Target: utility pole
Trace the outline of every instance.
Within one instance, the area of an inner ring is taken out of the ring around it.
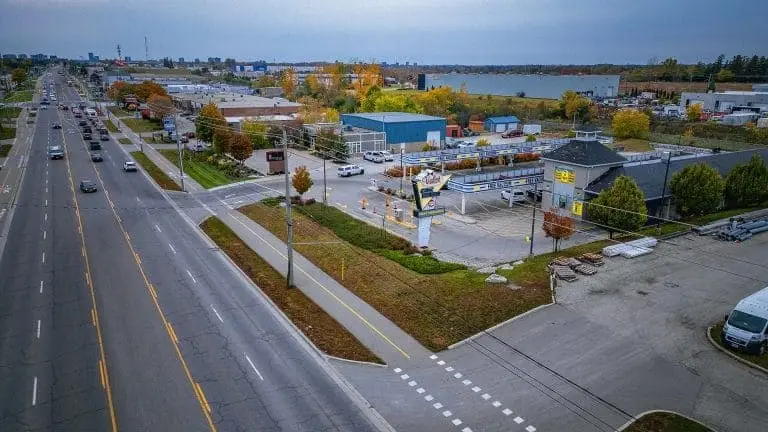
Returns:
[[[327,193],[326,172],[326,163],[327,153],[323,151],[322,155],[323,159],[323,203],[324,207],[327,206]]]
[[[285,188],[286,226],[287,224],[287,258],[288,262],[287,277],[287,288],[291,288],[294,284],[293,275],[293,237],[292,218],[290,189],[288,157],[287,134],[284,126],[282,129],[282,139],[284,151],[284,166]]]
[[[533,254],[534,256],[533,252],[535,231],[536,213],[536,205],[538,193],[538,181],[534,185],[534,193],[532,209],[532,218],[530,239],[530,243],[529,254],[532,258]],[[510,201],[512,198],[510,196]]]
[[[183,160],[182,153],[183,151],[180,139],[180,135],[178,131],[177,120],[177,115],[175,112],[173,115],[174,131],[176,135],[177,146],[178,150],[179,166],[179,174],[181,183],[181,187],[182,191],[186,192],[185,188],[184,179],[183,164]],[[142,147],[143,150],[143,144]]]

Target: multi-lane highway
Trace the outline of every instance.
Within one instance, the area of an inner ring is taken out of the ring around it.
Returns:
[[[104,162],[93,163],[71,111],[60,111],[53,108],[40,112],[24,179],[0,266],[0,408],[0,430],[79,430],[171,431],[372,430],[386,426],[322,359],[297,336],[259,293],[188,220],[184,219],[143,173],[123,173],[124,150],[113,141],[103,143]],[[69,104],[79,98],[53,71],[60,102]],[[48,160],[45,149],[52,144],[62,144],[67,154],[65,160]],[[82,179],[93,180],[100,191],[82,195],[77,186]],[[51,129],[52,122],[61,122],[63,129]]]

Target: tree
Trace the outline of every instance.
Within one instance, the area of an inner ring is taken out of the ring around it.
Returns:
[[[485,138],[481,138],[476,142],[476,146],[479,147],[486,147],[490,145],[489,141]]]
[[[251,82],[251,87],[255,89],[260,88],[269,87],[273,87],[277,86],[277,82],[274,77],[265,74],[258,77]]]
[[[242,134],[232,134],[229,140],[229,152],[233,158],[241,163],[241,164],[253,154],[253,146],[249,138]]]
[[[126,83],[123,81],[116,81],[108,88],[107,92],[107,96],[111,99],[115,101],[122,101],[125,96],[133,92],[134,86]]]
[[[535,142],[537,140],[535,135],[533,134],[529,134],[527,135],[526,136],[526,142]]]
[[[288,68],[282,71],[280,82],[280,85],[283,89],[286,98],[293,98],[296,88],[296,76],[295,72],[293,68]]]
[[[374,112],[376,108],[375,109],[375,104],[379,97],[381,97],[383,93],[379,86],[373,86],[368,88],[365,97],[362,99],[360,109],[363,112]]]
[[[647,219],[647,209],[644,199],[644,195],[632,178],[623,175],[616,178],[610,188],[603,189],[597,197],[588,202],[588,217],[608,230],[612,239],[614,231],[636,231],[644,225]]]
[[[325,152],[329,157],[337,161],[346,161],[349,157],[349,149],[342,135],[338,135],[331,129],[323,129],[316,138],[315,142],[316,142],[315,146],[321,151]]]
[[[139,100],[144,101],[148,101],[151,95],[155,94],[163,96],[168,96],[167,92],[162,85],[151,81],[144,81],[136,86],[135,87],[134,92]]]
[[[352,87],[358,100],[361,101],[368,95],[368,90],[375,86],[381,87],[383,84],[383,80],[379,64],[373,63],[368,64],[362,63],[353,65],[353,71],[357,76],[357,80],[352,83]]]
[[[211,102],[203,107],[200,112],[196,121],[196,133],[199,139],[209,143],[213,141],[214,131],[227,127],[226,120],[215,103]]]
[[[292,178],[292,184],[294,188],[301,198],[312,186],[313,182],[311,178],[310,173],[306,166],[302,165],[295,168]]]
[[[768,201],[768,169],[759,155],[754,155],[747,164],[741,164],[733,167],[726,179],[725,184],[725,199],[726,203],[729,207],[736,208],[754,206],[761,204]]]
[[[612,128],[615,137],[620,139],[631,138],[648,139],[650,118],[645,114],[635,109],[623,109],[615,112],[612,122]]]
[[[563,93],[560,100],[560,108],[564,114],[566,119],[570,120],[574,118],[583,122],[590,120],[590,104],[589,100],[575,92],[570,90]]]
[[[336,109],[332,108],[326,108],[325,113],[325,122],[332,123],[336,123],[340,121],[340,115],[338,111]]]
[[[244,120],[241,124],[241,132],[250,142],[253,149],[264,149],[269,147],[269,141],[265,135],[267,131],[267,125],[251,120]]]
[[[734,72],[731,71],[726,69],[723,69],[718,72],[715,76],[715,80],[718,82],[732,82],[735,76]]]
[[[156,94],[154,94],[149,97],[147,104],[154,115],[156,119],[162,119],[172,113],[174,109],[171,99],[167,96],[163,96]]]
[[[547,237],[551,237],[553,240],[553,252],[557,252],[559,248],[559,244],[562,239],[568,239],[575,231],[575,223],[574,219],[568,216],[558,214],[554,209],[550,209],[544,213],[544,220],[542,228],[545,232]]]
[[[381,94],[376,100],[374,104],[374,112],[397,112],[420,113],[422,112],[422,108],[409,97],[405,95],[400,95],[389,92]]]
[[[11,79],[16,85],[20,85],[27,81],[27,73],[24,69],[20,68],[16,68],[11,71]]]
[[[718,208],[722,202],[725,183],[720,174],[716,169],[705,163],[697,163],[686,167],[681,171],[674,174],[670,181],[670,189],[679,214],[684,217],[703,214],[712,212]]]
[[[689,121],[696,122],[700,121],[702,113],[702,108],[701,104],[695,103],[689,105],[686,109],[686,116]]]
[[[215,129],[213,132],[213,148],[216,153],[221,154],[226,153],[230,151],[230,146],[233,136],[232,132],[227,129]]]

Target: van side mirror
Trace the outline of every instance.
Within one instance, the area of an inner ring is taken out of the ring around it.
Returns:
[[[724,322],[727,322],[729,317],[729,314],[725,314],[724,318]]]

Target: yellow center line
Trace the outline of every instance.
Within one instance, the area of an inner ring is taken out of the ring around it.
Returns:
[[[296,268],[309,278],[313,282],[320,287],[329,295],[359,319],[367,326],[398,351],[407,358],[410,359],[410,356],[374,325],[368,321],[365,317],[330,290],[299,266],[294,264]],[[257,233],[236,217],[233,215],[227,214],[240,224],[247,230],[266,244],[283,258],[287,260],[285,255]]]

